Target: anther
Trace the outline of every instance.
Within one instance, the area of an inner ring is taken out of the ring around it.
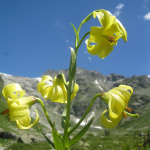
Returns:
[[[126,120],[127,116],[123,111],[122,114]]]
[[[116,43],[116,41],[114,39],[116,38],[114,37],[110,35],[109,35],[107,39],[109,42],[114,43],[112,42]]]
[[[133,110],[130,108],[128,107],[124,108],[131,113]]]

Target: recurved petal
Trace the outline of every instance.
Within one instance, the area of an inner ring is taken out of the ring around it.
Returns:
[[[53,92],[51,100],[53,102],[64,103],[65,101],[64,97],[63,92],[60,86],[56,86],[53,88]]]
[[[25,96],[25,91],[23,90],[22,89],[20,85],[21,84],[16,83],[12,83],[7,85],[3,88],[2,92],[5,98],[8,99],[10,97],[13,99],[17,98],[21,98],[24,94]]]
[[[111,121],[106,118],[104,114],[108,111],[106,110],[101,114],[100,120],[101,124],[105,127],[108,128],[113,128],[118,125],[118,124],[120,120],[121,119],[119,119],[115,121]]]
[[[102,47],[101,45],[101,50],[99,54],[97,55],[102,59],[103,59],[109,55],[112,50],[113,52],[114,46],[113,48],[113,44],[110,43],[107,39],[103,39],[102,44],[101,42]]]
[[[28,105],[18,105],[18,104],[13,102],[12,104],[12,101],[7,101],[8,107],[9,107],[9,111],[10,121],[13,121],[21,119],[28,116],[30,114],[29,107]]]
[[[30,124],[31,120],[30,116],[28,116],[20,120],[16,120],[16,123],[17,125],[20,129],[28,129],[30,128],[39,122],[39,114],[38,114],[38,111],[35,109],[36,112],[36,119],[34,120],[33,124]],[[30,124],[30,125],[29,125]]]
[[[92,55],[98,55],[103,49],[103,45],[100,43],[102,42],[100,42],[96,44],[97,43],[92,43],[91,40],[90,42],[88,38],[85,42],[87,47],[88,52]],[[91,43],[94,44],[96,45],[90,45]]]
[[[75,83],[74,89],[71,95],[71,101],[72,101],[74,97],[75,97],[77,92],[78,92],[79,88],[78,84]]]
[[[43,75],[42,78],[42,82],[43,80],[46,81],[44,80],[48,81],[51,80],[49,81],[53,81],[53,78],[51,76],[47,75]]]
[[[91,28],[89,41],[93,42],[94,43],[99,43],[100,42],[102,38],[102,34],[103,30],[101,27],[93,26]]]
[[[109,116],[112,122],[114,119],[114,121],[117,120],[122,117],[122,112],[123,112],[125,108],[125,104],[124,100],[120,98],[118,99],[117,99],[112,96],[112,97],[109,101],[108,105],[109,111]]]
[[[127,42],[127,33],[124,27],[121,22],[117,19],[116,19],[119,27],[122,31],[123,32],[123,36],[122,37],[125,42]]]
[[[110,15],[107,11],[102,9],[103,10],[101,10],[98,12],[94,12],[94,16],[93,14],[94,17],[96,15],[99,20],[101,24],[103,29],[105,29],[109,28],[110,24],[111,19],[110,21]]]

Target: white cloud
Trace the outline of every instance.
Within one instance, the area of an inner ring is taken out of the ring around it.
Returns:
[[[146,20],[150,20],[150,12],[148,13],[144,16],[145,21]]]
[[[124,6],[124,4],[120,4],[115,8],[118,9],[122,9]]]
[[[121,12],[121,10],[124,6],[124,4],[120,4],[118,5],[117,5],[115,9],[115,13],[112,15],[119,16]]]
[[[90,57],[87,58],[91,61],[93,59]]]
[[[69,43],[69,40],[66,40],[66,43]]]
[[[86,52],[88,51],[84,51],[84,54],[88,53]]]

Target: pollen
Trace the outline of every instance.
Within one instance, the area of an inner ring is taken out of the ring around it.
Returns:
[[[0,113],[4,115],[9,113],[9,109],[7,109],[5,110]]]
[[[109,42],[114,43],[112,42],[116,43],[116,41],[114,39],[116,38],[114,37],[110,35],[109,35],[107,39]]]
[[[127,116],[123,111],[122,114],[126,120]]]
[[[131,108],[127,107],[125,109],[131,113],[132,113],[133,110]]]

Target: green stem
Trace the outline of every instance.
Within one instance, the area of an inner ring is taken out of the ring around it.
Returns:
[[[71,98],[71,92],[72,80],[73,79],[69,78],[69,87],[67,93],[67,108],[66,112],[67,110],[66,115],[66,120],[64,132],[63,144],[65,149],[66,149],[66,146],[69,141],[68,131],[69,127],[70,116],[70,112]]]
[[[93,98],[88,107],[84,114],[80,120],[68,133],[69,135],[78,128],[81,123],[85,118],[89,112],[92,106],[96,99],[97,98],[102,94],[96,94]]]
[[[40,103],[40,104],[42,107],[44,112],[49,124],[51,127],[52,128],[53,128],[53,124],[49,117],[48,112],[47,112],[44,104],[42,100],[38,98],[35,99]],[[62,136],[57,132],[56,132],[60,139],[62,140]]]
[[[75,49],[76,54],[77,56],[78,50],[83,41],[86,37],[86,36],[90,34],[90,31],[88,32],[84,35]]]

